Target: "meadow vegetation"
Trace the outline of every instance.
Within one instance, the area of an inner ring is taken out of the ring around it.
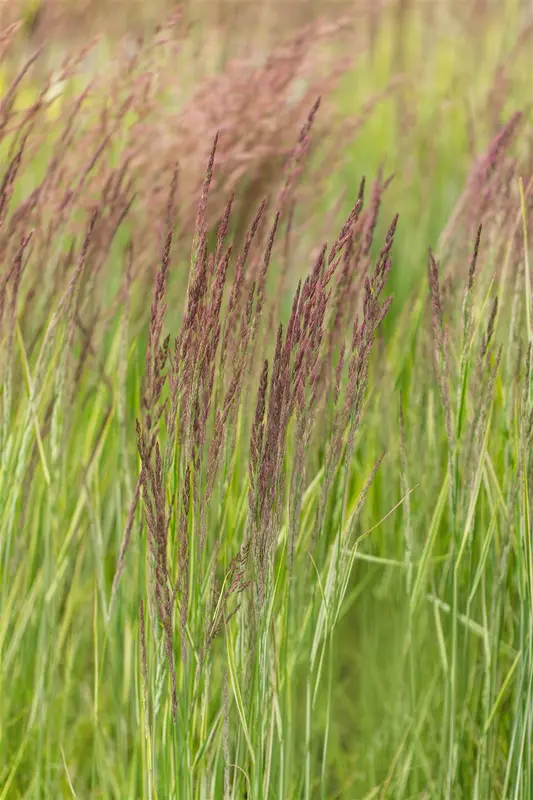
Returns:
[[[15,798],[340,798],[533,798],[533,555],[529,451],[533,438],[532,289],[529,245],[533,215],[533,164],[528,62],[533,26],[526,4],[478,2],[470,15],[457,3],[420,4],[402,1],[320,14],[311,1],[305,26],[297,13],[285,25],[238,29],[229,12],[190,22],[191,3],[146,36],[66,47],[49,23],[43,49],[27,56],[23,24],[6,17],[0,52],[0,800]]]

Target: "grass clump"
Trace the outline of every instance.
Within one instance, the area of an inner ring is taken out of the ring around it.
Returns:
[[[52,77],[20,103],[32,62],[25,64],[5,91],[0,106],[0,144],[4,157],[0,188],[1,457],[0,490],[0,797],[348,798],[363,797],[531,797],[532,591],[529,449],[533,433],[531,291],[528,234],[532,209],[528,114],[492,100],[487,142],[463,176],[463,152],[453,209],[433,240],[411,252],[423,281],[394,278],[406,257],[397,235],[420,234],[411,202],[388,215],[394,183],[384,167],[343,194],[343,171],[336,149],[346,142],[346,126],[322,140],[333,111],[314,100],[316,89],[329,93],[349,67],[339,56],[324,78],[307,49],[332,31],[318,26],[290,40],[263,63],[232,67],[177,101],[165,58],[176,51],[171,27],[159,30],[154,43],[118,58],[106,81],[82,75],[83,54],[63,63],[61,104],[51,99]],[[363,139],[370,112],[412,91],[403,78],[372,95],[354,122]],[[423,113],[411,130],[400,106],[406,136],[397,140],[400,155],[424,130]],[[308,84],[295,101],[289,90],[304,74]],[[391,283],[404,289],[401,301],[392,301]],[[1,41],[6,52],[16,31],[13,27]],[[329,213],[320,215],[321,191]]]

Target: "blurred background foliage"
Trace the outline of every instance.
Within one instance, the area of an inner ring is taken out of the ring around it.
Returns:
[[[513,109],[530,109],[528,56],[532,45],[531,3],[524,0],[379,0],[189,0],[182,3],[134,0],[118,0],[111,4],[102,0],[31,0],[25,3],[5,2],[0,7],[0,24],[4,27],[22,18],[22,30],[13,48],[12,68],[37,48],[43,48],[33,68],[37,76],[60,63],[65,54],[95,43],[83,69],[104,72],[110,57],[134,47],[140,39],[153,36],[165,15],[173,20],[172,34],[180,43],[173,63],[165,66],[172,71],[173,92],[166,108],[177,113],[194,91],[214,75],[225,75],[236,61],[261,65],[270,51],[312,23],[329,23],[334,32],[321,41],[309,40],[309,48],[325,69],[342,64],[338,81],[330,84],[327,98],[336,112],[325,121],[330,128],[354,123],[353,136],[343,139],[342,165],[331,171],[316,202],[330,215],[332,207],[344,219],[362,175],[371,181],[380,169],[395,177],[384,199],[385,221],[401,206],[403,216],[418,220],[416,228],[399,226],[397,248],[400,265],[395,271],[396,293],[405,298],[419,275],[419,266],[429,242],[436,244],[463,186],[473,159],[479,156]],[[19,102],[31,102],[32,93],[26,84]],[[337,201],[340,195],[347,199],[341,207]]]

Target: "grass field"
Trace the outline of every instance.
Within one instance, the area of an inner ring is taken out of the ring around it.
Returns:
[[[530,89],[531,7],[519,2],[347,4],[319,19],[320,4],[307,2],[282,25],[270,0],[255,27],[222,2],[190,21],[194,3],[142,40],[113,38],[120,14],[94,49],[80,35],[76,50],[46,16],[43,30],[11,25],[0,40],[0,798],[240,799],[533,798],[533,548],[531,516],[533,415],[531,238],[533,214],[533,163]]]

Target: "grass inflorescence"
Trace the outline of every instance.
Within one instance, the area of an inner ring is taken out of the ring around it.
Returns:
[[[431,21],[400,3],[400,10],[371,19],[367,70],[390,65],[353,116],[344,109],[347,83],[361,67],[344,56],[346,23],[311,23],[260,60],[231,63],[181,96],[171,66],[185,45],[175,19],[115,58],[103,76],[85,71],[88,50],[65,58],[58,72],[30,83],[37,55],[18,67],[10,53],[20,29],[13,25],[0,39],[7,83],[0,103],[0,342],[0,797],[183,798],[532,797],[533,551],[531,542],[532,300],[528,233],[533,212],[529,109],[506,106],[514,85],[512,67],[530,33],[527,24],[473,95],[480,122],[467,147],[454,143],[457,160],[445,181],[438,167],[444,146],[434,129],[446,103],[438,89],[429,123],[427,89],[419,88],[414,108],[410,53],[416,50],[412,24],[431,29]],[[396,134],[393,152],[376,158],[367,134],[375,115],[385,114]],[[355,174],[349,157],[365,146],[367,174]],[[380,52],[401,31],[409,48]],[[497,28],[488,10],[482,18],[489,39]]]

